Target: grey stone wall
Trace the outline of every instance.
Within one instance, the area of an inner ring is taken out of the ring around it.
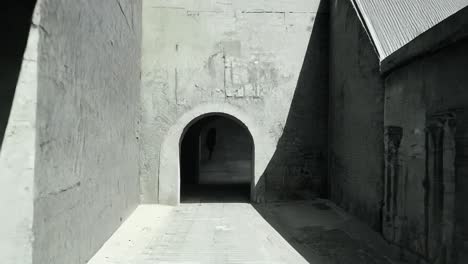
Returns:
[[[331,19],[330,34],[330,101],[329,128],[330,132],[329,147],[329,167],[331,199],[345,209],[371,225],[375,229],[380,229],[380,214],[383,186],[383,150],[384,146],[383,121],[384,90],[383,81],[379,73],[378,57],[354,9],[349,1],[332,0],[330,14]]]
[[[141,2],[132,0],[72,1],[44,0],[40,2],[41,21],[37,27],[40,32],[38,59],[37,123],[35,175],[34,180],[34,226],[33,263],[85,263],[100,247],[135,208],[139,202],[138,155],[137,133],[139,109],[141,24]]]
[[[142,202],[158,202],[160,158],[161,145],[173,125],[186,126],[178,123],[185,114],[195,109],[200,109],[207,105],[220,105],[218,111],[223,112],[224,106],[236,109],[254,120],[255,127],[249,127],[249,131],[267,131],[261,135],[273,143],[268,146],[255,146],[255,151],[265,157],[274,157],[263,175],[267,188],[272,194],[271,200],[289,197],[298,189],[310,190],[319,189],[326,171],[327,91],[328,86],[327,63],[327,38],[328,15],[327,6],[319,0],[269,1],[233,1],[215,2],[206,0],[198,1],[187,1],[143,0],[142,110],[141,169]],[[177,175],[166,175],[163,177],[177,177]]]
[[[468,114],[468,92],[467,88],[468,78],[466,71],[468,67],[468,40],[465,39],[432,55],[428,55],[394,71],[386,79],[385,127],[399,127],[402,135],[397,151],[397,172],[390,176],[399,181],[393,185],[393,191],[390,198],[395,201],[394,211],[385,222],[393,231],[386,234],[387,238],[408,252],[417,254],[432,263],[466,263],[468,259],[466,244],[468,240],[468,182],[466,176],[468,172]]]

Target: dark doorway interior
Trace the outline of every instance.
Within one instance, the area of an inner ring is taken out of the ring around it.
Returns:
[[[22,62],[24,52],[28,38],[32,15],[36,0],[23,0],[19,1],[5,1],[6,8],[0,18],[2,29],[2,39],[0,42],[0,150],[1,148],[5,131],[8,121],[15,91]]]
[[[181,173],[181,202],[185,203],[194,202],[249,202],[250,198],[250,189],[253,176],[253,142],[250,134],[245,127],[229,117],[221,115],[213,115],[202,118],[188,128],[181,143],[180,159]]]

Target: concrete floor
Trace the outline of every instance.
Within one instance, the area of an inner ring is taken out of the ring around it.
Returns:
[[[192,203],[174,207],[155,205],[141,205],[94,257],[90,260],[89,264],[109,264],[126,263],[130,264],[169,263],[187,264],[191,263],[263,263],[267,264],[282,263],[298,264],[303,263],[329,263],[364,264],[368,263],[383,264],[395,263],[384,252],[389,253],[393,250],[375,233],[327,201],[312,201],[308,202],[280,203],[252,207],[249,203]]]

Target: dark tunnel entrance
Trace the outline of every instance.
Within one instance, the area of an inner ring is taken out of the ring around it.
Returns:
[[[247,129],[244,125],[230,117],[222,115],[213,115],[204,117],[193,124],[186,130],[180,145],[181,203],[202,202],[249,202],[251,183],[253,179],[253,161],[254,149],[252,137]]]
[[[18,79],[21,68],[24,53],[30,29],[33,11],[37,0],[23,0],[21,1],[5,1],[6,8],[0,19],[2,27],[4,28],[3,32],[2,41],[0,41],[0,150],[1,148],[11,109]]]

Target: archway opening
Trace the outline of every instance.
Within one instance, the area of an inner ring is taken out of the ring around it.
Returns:
[[[252,138],[247,128],[237,120],[226,115],[216,114],[205,116],[193,122],[186,130],[180,144],[180,191],[182,203],[199,202],[249,202],[253,178],[254,158],[254,146]]]
[[[25,0],[21,1],[9,1],[5,2],[6,8],[0,19],[2,27],[4,28],[3,32],[2,41],[0,41],[0,150],[1,148],[3,139],[11,109],[22,62],[31,23],[32,15],[36,0]]]

